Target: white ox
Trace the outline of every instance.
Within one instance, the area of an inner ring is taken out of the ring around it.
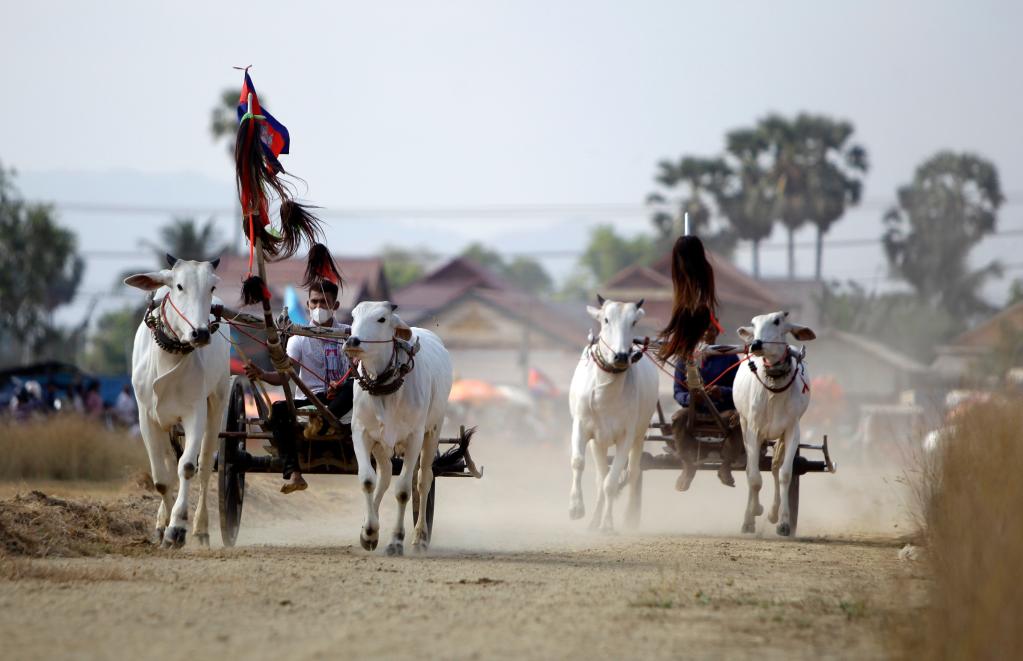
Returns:
[[[788,492],[792,476],[794,458],[800,442],[800,420],[810,403],[810,378],[802,358],[788,345],[787,334],[801,341],[816,339],[811,328],[788,322],[788,312],[776,312],[752,318],[753,327],[738,328],[738,334],[748,344],[755,371],[744,365],[738,368],[733,385],[733,398],[740,418],[746,452],[749,493],[742,532],[751,533],[755,531],[755,518],[764,512],[758,496],[763,482],[758,460],[763,442],[776,440],[772,471],[775,483],[774,502],[768,518],[771,523],[777,523],[777,533],[786,537],[791,534]]]
[[[450,357],[440,338],[429,330],[408,327],[395,313],[397,306],[387,302],[367,302],[355,306],[350,337],[345,346],[346,354],[359,361],[360,387],[355,390],[352,423],[352,439],[358,463],[359,479],[366,497],[367,514],[360,536],[360,543],[365,550],[375,550],[379,539],[379,506],[392,478],[391,456],[403,456],[404,464],[396,484],[397,518],[391,541],[386,550],[389,555],[403,555],[406,505],[416,490],[413,482],[417,479],[420,515],[414,530],[413,550],[426,551],[430,533],[426,525],[427,500],[433,480],[433,467],[453,379]],[[364,381],[385,390],[401,377],[402,369],[414,360],[414,367],[404,375],[404,382],[391,394],[373,394],[360,386]],[[420,345],[413,358],[403,346]],[[376,459],[376,470],[371,463],[371,457]]]
[[[230,373],[228,340],[218,333],[211,336],[209,322],[214,289],[219,279],[213,272],[220,261],[204,262],[177,260],[168,255],[169,269],[129,276],[124,283],[145,290],[167,289],[153,313],[157,315],[158,325],[153,331],[143,322],[136,332],[132,361],[132,382],[138,404],[140,428],[150,462],[154,484],[162,499],[156,521],[157,534],[166,548],[178,548],[184,545],[188,518],[188,494],[190,481],[198,471],[200,478],[199,502],[196,509],[193,533],[201,545],[209,546],[207,492],[213,456],[228,396]],[[183,427],[185,441],[183,451],[175,469],[175,453],[168,434],[177,423]],[[178,480],[176,501],[170,495],[176,471]],[[162,332],[161,341],[171,352],[157,345],[156,334]]]
[[[622,473],[628,459],[627,483],[630,495],[625,524],[632,528],[639,524],[641,501],[640,463],[645,435],[657,404],[658,382],[656,367],[650,360],[640,360],[643,354],[634,349],[634,326],[644,315],[642,304],[607,301],[598,296],[599,308],[588,306],[589,315],[600,323],[600,333],[597,342],[585,350],[575,370],[570,388],[569,401],[573,421],[572,436],[572,460],[573,478],[569,506],[569,518],[578,519],[585,515],[581,486],[587,444],[591,443],[596,470],[598,496],[590,527],[613,531],[612,513],[614,501],[621,487]],[[609,470],[607,454],[613,446],[615,455]]]

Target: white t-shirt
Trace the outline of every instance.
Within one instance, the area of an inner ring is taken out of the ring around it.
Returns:
[[[287,355],[299,364],[299,376],[306,385],[317,394],[325,392],[329,384],[341,379],[349,370],[349,360],[340,348],[342,344],[339,340],[322,339],[295,335],[289,338],[287,346]],[[326,383],[322,380],[317,375],[325,377]],[[316,375],[312,374],[309,370],[315,371]]]

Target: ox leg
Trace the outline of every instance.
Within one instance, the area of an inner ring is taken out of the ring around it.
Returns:
[[[615,500],[622,487],[622,475],[628,460],[629,453],[623,441],[616,445],[615,455],[610,468],[603,481],[602,487],[605,495],[605,507],[600,527],[601,532],[608,533],[613,532],[613,508]]]
[[[792,533],[788,493],[791,482],[794,460],[800,441],[800,434],[799,423],[797,422],[786,434],[784,440],[784,456],[780,466],[775,470],[776,482],[775,503],[781,502],[781,513],[780,520],[775,531],[782,536],[788,536]]]
[[[439,443],[439,429],[435,428],[426,433],[420,455],[418,475],[419,487],[418,491],[420,516],[416,522],[413,539],[413,549],[419,552],[427,551],[430,541],[432,532],[428,526],[426,513],[428,499],[433,483],[434,476],[433,469],[433,462],[436,455]]]
[[[607,455],[607,448],[596,439],[592,439],[590,445],[596,471],[595,475],[596,483],[596,501],[594,507],[594,511],[589,526],[590,531],[598,529],[603,518],[604,509],[606,505],[606,496],[604,488],[604,483],[609,471],[609,467]]]
[[[625,517],[625,527],[630,530],[638,529],[641,515],[642,499],[642,473],[641,464],[646,430],[644,429],[633,443],[629,452],[628,465],[626,475],[626,481],[629,499]]]
[[[378,483],[378,476],[371,463],[370,449],[364,433],[360,426],[353,425],[352,433],[353,439],[353,445],[358,464],[358,478],[366,500],[366,516],[360,535],[360,543],[363,549],[371,551],[377,547],[379,536],[379,526],[377,502],[374,497],[374,490]]]
[[[151,473],[155,488],[160,496],[161,500],[155,523],[156,543],[161,544],[166,529],[169,523],[171,506],[173,502],[170,488],[175,480],[173,468],[174,452],[168,438],[167,432],[161,429],[158,424],[144,413],[140,417],[140,430],[150,463]]]
[[[197,471],[199,455],[208,418],[206,406],[198,406],[190,417],[182,422],[185,435],[185,446],[181,457],[178,462],[178,492],[171,514],[170,525],[164,533],[163,548],[180,548],[185,543],[188,520],[188,500],[190,483]]]
[[[569,517],[574,520],[582,518],[585,514],[585,508],[583,499],[581,482],[585,464],[585,453],[588,440],[584,432],[580,421],[576,418],[573,422],[571,448],[572,452],[571,459],[571,464],[573,475],[569,505]]]
[[[392,534],[392,539],[386,549],[387,555],[403,555],[404,549],[405,527],[405,518],[407,506],[412,494],[413,481],[424,443],[424,431],[420,428],[412,433],[406,440],[403,465],[401,473],[397,477],[395,485],[395,496],[397,503],[396,519]]]
[[[743,429],[747,457],[748,501],[742,528],[742,533],[755,533],[755,517],[763,513],[763,509],[759,501],[759,494],[763,481],[759,466],[760,442],[755,432],[747,430],[744,424]]]
[[[209,548],[210,544],[209,539],[207,498],[212,467],[214,450],[218,444],[219,430],[226,398],[218,395],[211,395],[207,401],[208,414],[199,457],[199,491],[192,533],[201,547]]]

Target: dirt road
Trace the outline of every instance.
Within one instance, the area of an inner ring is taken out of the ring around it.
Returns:
[[[650,475],[645,488],[644,526],[638,535],[598,536],[567,520],[566,467],[559,463],[537,469],[527,482],[510,470],[489,469],[484,481],[444,480],[439,486],[434,546],[427,557],[388,558],[358,549],[359,508],[354,485],[347,477],[315,480],[311,492],[286,498],[272,494],[269,480],[247,501],[239,548],[204,551],[193,547],[176,554],[147,550],[93,558],[4,560],[0,574],[0,638],[6,659],[73,658],[219,658],[264,659],[392,658],[883,658],[886,628],[903,620],[926,580],[919,565],[898,560],[898,517],[882,479],[867,487],[854,475],[819,476],[804,486],[799,538],[787,541],[765,531],[752,538],[737,535],[745,489],[726,490],[709,474],[701,474],[689,494],[674,493],[669,475]]]

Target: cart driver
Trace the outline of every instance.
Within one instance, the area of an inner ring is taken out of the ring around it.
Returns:
[[[727,486],[734,486],[735,482],[731,474],[731,466],[738,453],[741,436],[738,432],[738,417],[732,397],[732,389],[739,356],[732,354],[717,354],[703,355],[697,348],[696,359],[700,361],[699,370],[705,385],[705,389],[729,431],[725,438],[721,452],[722,464],[718,471],[719,480]],[[682,408],[673,415],[673,429],[677,445],[680,449],[683,471],[675,485],[680,492],[688,489],[697,471],[698,442],[682,433],[688,416],[688,410],[693,404],[686,382],[687,378],[685,360],[679,360],[675,374],[674,398]],[[713,322],[707,329],[702,339],[705,346],[715,344],[720,330]],[[697,413],[709,413],[702,403],[697,405]]]
[[[341,418],[351,410],[353,402],[353,380],[347,377],[350,363],[342,350],[342,341],[291,335],[287,345],[287,355],[299,367],[299,377],[328,408],[336,417]],[[285,481],[280,491],[286,494],[306,489],[308,485],[299,467],[296,437],[299,429],[285,399],[272,404],[269,423],[276,447],[283,462],[283,477]],[[335,314],[339,307],[338,286],[332,282],[320,279],[309,288],[306,305],[309,318],[316,326],[331,327],[335,325]],[[272,385],[282,385],[286,377],[275,371],[264,371],[250,361],[245,366],[246,375],[253,380],[258,379]],[[310,404],[309,399],[294,399],[296,409]]]

